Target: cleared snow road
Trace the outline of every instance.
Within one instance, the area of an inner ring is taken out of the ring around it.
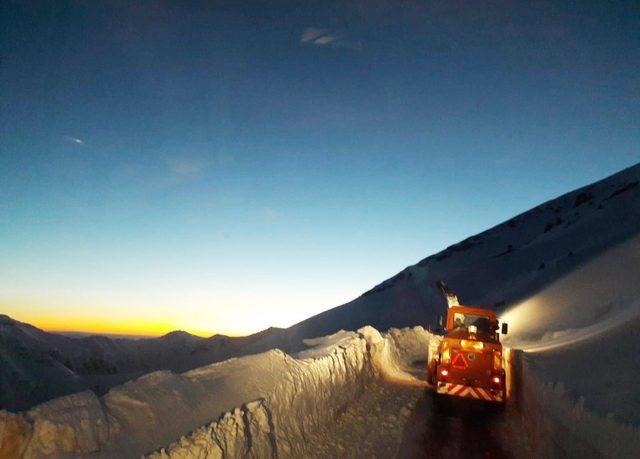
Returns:
[[[514,400],[501,412],[496,410],[496,406],[465,399],[456,400],[441,407],[435,407],[430,390],[400,384],[382,381],[369,386],[358,402],[350,405],[336,420],[335,424],[325,431],[320,431],[307,440],[310,446],[309,457],[334,457],[423,458],[427,457],[446,458],[493,458],[532,457],[531,450],[526,444],[526,435]],[[419,362],[412,368],[403,368],[417,378],[424,379],[426,362]]]
[[[396,457],[403,458],[422,458],[426,457],[445,458],[508,458],[518,456],[515,451],[522,452],[525,448],[521,441],[524,437],[518,432],[517,379],[515,368],[510,368],[511,378],[511,399],[502,411],[499,406],[467,399],[448,399],[441,403],[436,402],[430,389],[424,390],[422,396],[416,401],[402,435],[401,444]],[[424,366],[411,371],[417,377],[425,377]]]
[[[458,458],[583,457],[596,458],[604,456],[589,443],[574,436],[570,429],[550,417],[546,411],[546,407],[531,403],[530,385],[525,384],[519,379],[523,374],[524,360],[528,359],[527,353],[515,352],[510,354],[511,364],[508,370],[510,386],[510,396],[505,408],[501,412],[497,406],[467,399],[453,399],[442,405],[436,406],[430,391],[425,389],[415,401],[403,431],[396,458]]]

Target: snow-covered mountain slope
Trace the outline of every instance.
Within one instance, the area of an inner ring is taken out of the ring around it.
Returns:
[[[0,408],[25,409],[53,397],[88,389],[102,394],[115,385],[155,370],[184,371],[214,362],[276,348],[291,352],[303,349],[303,339],[331,334],[340,329],[355,330],[368,324],[383,330],[392,327],[435,324],[436,315],[444,306],[434,281],[443,279],[456,290],[464,303],[490,306],[503,313],[516,305],[531,304],[536,293],[553,292],[553,301],[544,300],[545,304],[564,305],[558,298],[580,298],[580,303],[557,307],[556,311],[588,308],[589,312],[578,316],[573,326],[558,319],[540,321],[534,328],[532,319],[521,328],[515,321],[511,330],[521,339],[541,338],[544,333],[596,325],[600,320],[621,321],[616,313],[627,309],[619,305],[609,309],[604,298],[592,302],[593,296],[585,297],[588,288],[570,282],[558,283],[563,277],[574,275],[593,286],[594,279],[580,275],[581,269],[610,253],[608,265],[615,264],[627,250],[640,233],[640,165],[636,165],[598,182],[552,200],[427,258],[383,282],[353,301],[310,318],[286,330],[269,329],[251,336],[239,338],[216,336],[206,339],[175,331],[161,338],[145,340],[117,339],[95,336],[79,338],[47,333],[0,315]],[[636,262],[630,258],[621,272],[597,267],[591,269],[595,274],[602,270],[602,287],[616,285],[616,291],[634,292],[632,278],[640,278]],[[537,318],[552,317],[546,312]],[[590,301],[592,306],[581,306]]]
[[[484,305],[501,313],[584,265],[595,257],[627,241],[640,234],[640,163],[600,181],[540,205],[484,232],[469,238],[421,261],[378,285],[355,300],[312,317],[288,329],[293,343],[298,338],[331,333],[339,328],[356,329],[366,324],[382,329],[407,326],[435,324],[437,315],[444,305],[435,284],[438,279],[444,279],[457,293],[463,303]]]
[[[402,377],[411,386],[418,381],[402,369],[414,359],[426,357],[430,335],[421,328],[398,330],[382,335],[368,326],[356,332],[341,331],[333,335],[307,342],[313,347],[295,357],[276,350],[213,364],[180,374],[160,370],[112,389],[100,399],[89,391],[54,399],[19,415],[0,410],[0,457],[56,457],[65,456],[132,457],[158,450],[152,457],[303,457],[312,445],[309,439],[326,440],[321,434],[346,409],[357,401],[377,381],[391,375],[397,380]]]
[[[209,338],[202,338],[180,331],[172,332],[159,338],[149,339],[113,339],[101,336],[90,336],[80,338],[45,332],[33,326],[13,320],[7,316],[0,314],[0,409],[22,410],[55,397],[88,389],[101,394],[111,387],[155,370],[163,369],[180,372],[233,357],[255,353],[278,346],[283,330],[273,328],[245,337],[231,337],[216,335]]]

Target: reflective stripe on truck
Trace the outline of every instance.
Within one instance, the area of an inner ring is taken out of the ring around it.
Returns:
[[[453,396],[471,398],[481,400],[497,402],[502,402],[503,398],[502,391],[493,393],[491,390],[478,387],[452,383],[438,382],[437,389],[437,393]]]

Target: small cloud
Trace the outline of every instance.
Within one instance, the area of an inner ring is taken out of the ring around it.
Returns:
[[[317,28],[306,28],[303,32],[301,38],[301,43],[314,42],[314,41],[329,32],[327,29]]]
[[[362,45],[360,41],[348,39],[338,32],[334,32],[324,28],[311,27],[303,30],[300,39],[300,43],[305,44],[311,44],[317,46],[328,46],[336,48],[347,48],[357,50],[361,49]]]
[[[83,145],[86,143],[81,139],[76,137],[70,136],[64,135],[66,136],[63,136],[65,140],[71,143],[78,145]]]
[[[335,35],[328,34],[322,36],[318,38],[314,41],[314,44],[319,45],[326,45],[339,41],[339,37]]]

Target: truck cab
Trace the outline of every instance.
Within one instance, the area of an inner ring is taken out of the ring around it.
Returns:
[[[428,378],[434,389],[436,395],[471,398],[488,402],[504,403],[506,399],[506,375],[503,366],[503,349],[499,337],[499,323],[494,311],[484,308],[458,305],[456,300],[448,309],[444,334],[440,342],[436,353],[430,361],[428,368]],[[503,323],[501,332],[505,335],[508,326]]]

